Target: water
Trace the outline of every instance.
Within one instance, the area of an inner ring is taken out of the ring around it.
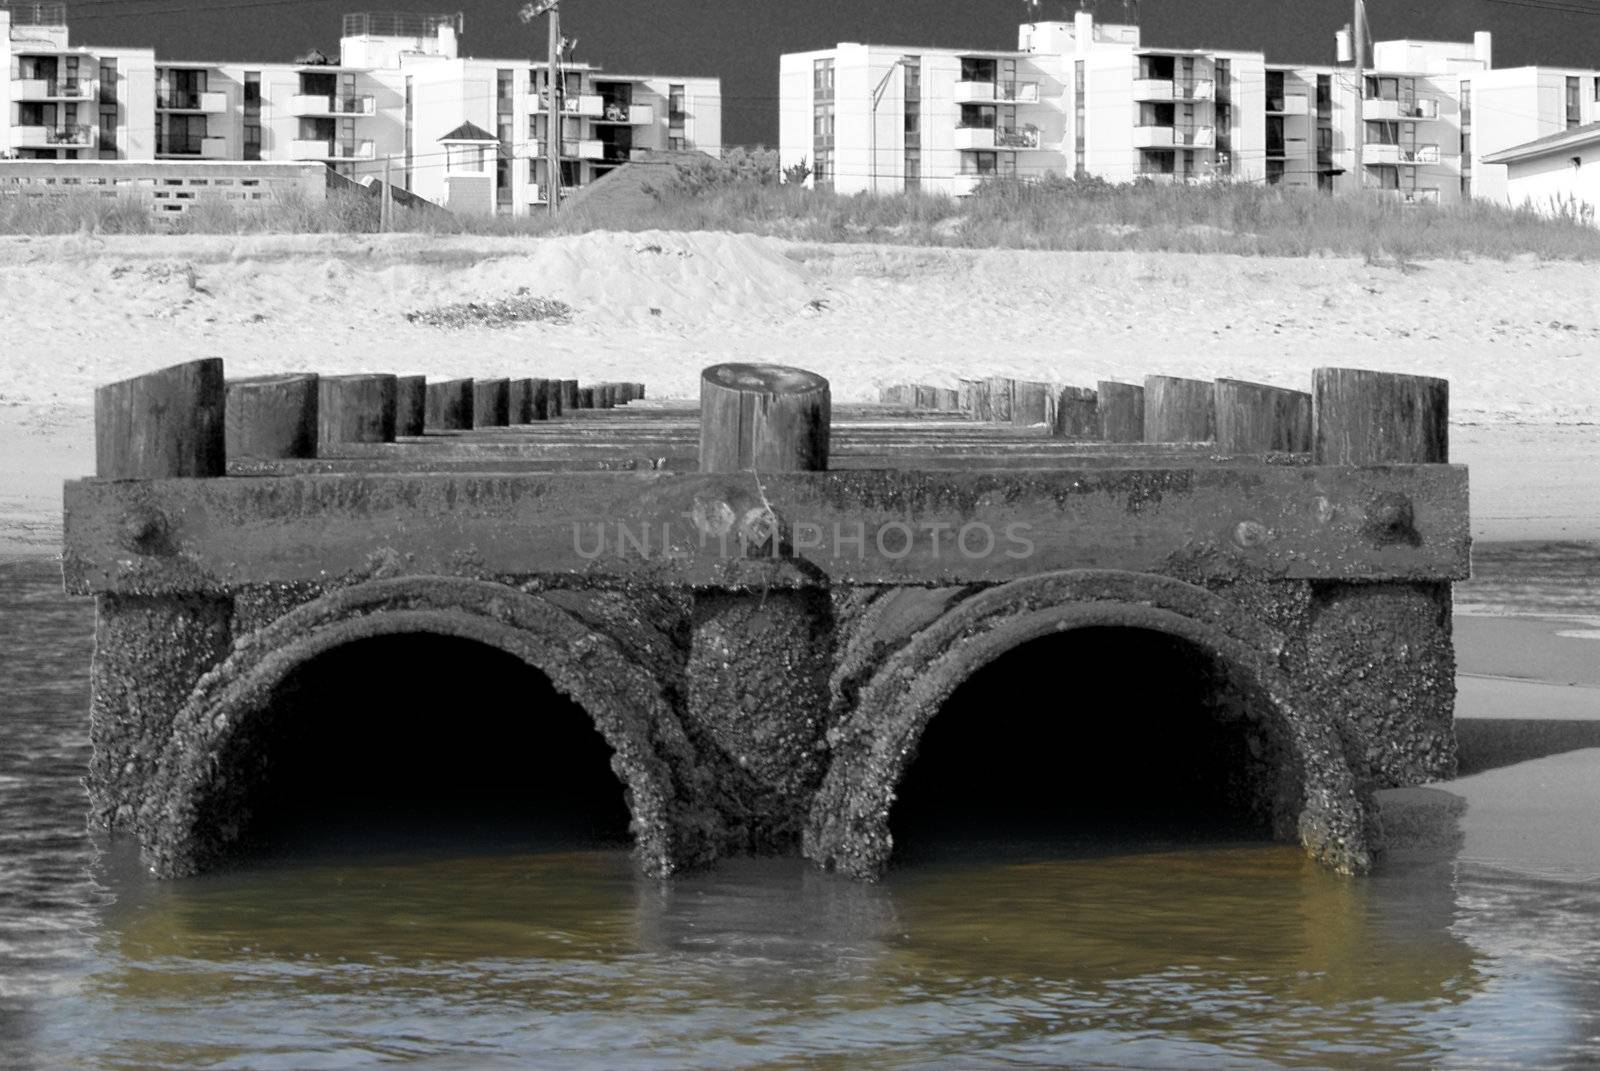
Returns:
[[[1036,849],[935,851],[875,887],[845,881],[789,860],[739,860],[664,883],[639,878],[623,849],[529,849],[492,842],[461,852],[435,840],[354,855],[321,848],[197,881],[156,882],[145,877],[133,846],[83,832],[91,603],[65,600],[48,565],[0,566],[0,1068],[347,1068],[402,1061],[429,1067],[1485,1067],[1584,1067],[1600,1062],[1600,886],[1543,881],[1489,865],[1440,860],[1396,863],[1369,880],[1345,880],[1311,867],[1294,847],[1248,843],[1106,848],[1062,859]]]

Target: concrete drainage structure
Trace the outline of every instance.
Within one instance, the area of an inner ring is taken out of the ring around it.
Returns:
[[[136,833],[157,874],[189,875],[221,862],[249,828],[253,796],[272,770],[269,726],[285,680],[315,657],[376,636],[423,634],[461,638],[515,655],[585,710],[611,749],[643,869],[658,876],[740,852],[801,852],[822,866],[868,879],[892,858],[891,805],[924,730],[963,681],[1007,651],[1083,628],[1135,629],[1177,638],[1216,668],[1212,715],[1242,725],[1241,802],[1327,867],[1364,873],[1383,846],[1370,791],[1450,776],[1454,765],[1450,582],[1468,575],[1467,473],[1444,462],[1445,385],[1437,379],[1320,369],[1309,394],[1226,381],[1167,380],[1062,390],[988,379],[948,392],[909,387],[885,404],[833,408],[824,380],[797,370],[755,365],[708,369],[700,408],[643,401],[639,385],[540,380],[423,382],[421,377],[283,377],[225,382],[220,361],[199,361],[103,388],[97,396],[97,477],[68,484],[64,568],[68,591],[98,598],[89,789],[95,824]],[[1144,430],[1183,441],[1127,441],[1131,397]]]

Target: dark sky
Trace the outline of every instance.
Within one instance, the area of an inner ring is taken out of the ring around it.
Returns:
[[[724,83],[724,143],[773,143],[777,129],[777,57],[781,52],[827,47],[839,41],[978,48],[1015,48],[1017,22],[1071,15],[1077,4],[1044,2],[1037,17],[1019,0],[563,0],[563,32],[578,39],[576,58],[620,72],[721,75]],[[86,44],[152,45],[168,59],[286,60],[314,46],[336,55],[341,14],[351,10],[464,11],[464,54],[521,59],[543,51],[544,25],[524,26],[515,15],[521,0],[368,1],[344,0],[67,0],[75,41]],[[1368,10],[1374,38],[1468,39],[1475,28],[1493,31],[1496,67],[1529,64],[1600,66],[1600,0],[1371,0]],[[1261,49],[1275,62],[1330,63],[1333,59],[1333,32],[1350,19],[1350,4],[1341,0],[1143,0],[1140,20],[1146,45]],[[1101,21],[1120,21],[1121,0],[1101,0]]]

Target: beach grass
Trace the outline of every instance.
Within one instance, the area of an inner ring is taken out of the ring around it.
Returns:
[[[1381,195],[1338,196],[1251,183],[1218,183],[1195,186],[1142,183],[1114,185],[1092,179],[986,183],[964,199],[926,193],[840,194],[743,176],[726,181],[668,181],[640,196],[624,199],[581,197],[553,218],[545,214],[474,217],[396,207],[394,230],[438,234],[537,235],[649,230],[738,232],[819,243],[874,242],[919,246],[1014,249],[1219,253],[1255,256],[1357,256],[1404,265],[1414,261],[1477,256],[1504,259],[1527,254],[1549,260],[1600,260],[1600,232],[1584,211],[1564,205],[1552,215],[1475,200],[1449,206],[1409,205]],[[323,202],[296,198],[264,207],[239,208],[227,203],[198,203],[168,228],[159,226],[135,202],[77,194],[48,198],[0,198],[0,234],[141,233],[372,233],[380,229],[377,197],[363,190],[333,190]]]

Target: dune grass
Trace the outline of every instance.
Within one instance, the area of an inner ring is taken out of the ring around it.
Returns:
[[[1475,201],[1447,207],[1411,206],[1377,196],[1333,197],[1314,192],[1241,183],[1195,186],[1140,184],[1114,186],[1094,179],[986,184],[968,199],[913,193],[845,195],[741,177],[736,181],[671,183],[621,207],[580,199],[553,219],[546,215],[474,217],[396,208],[396,230],[440,234],[541,235],[606,230],[713,230],[774,236],[816,243],[881,242],[925,246],[1067,250],[1129,250],[1285,256],[1351,255],[1403,264],[1425,259],[1533,255],[1547,260],[1600,260],[1600,232],[1581,211],[1569,207],[1552,216]],[[378,230],[378,201],[365,191],[341,190],[321,202],[296,199],[263,208],[238,209],[227,203],[197,204],[169,229],[184,233],[370,233]],[[0,234],[137,233],[160,230],[135,203],[89,196],[48,199],[0,198]]]

